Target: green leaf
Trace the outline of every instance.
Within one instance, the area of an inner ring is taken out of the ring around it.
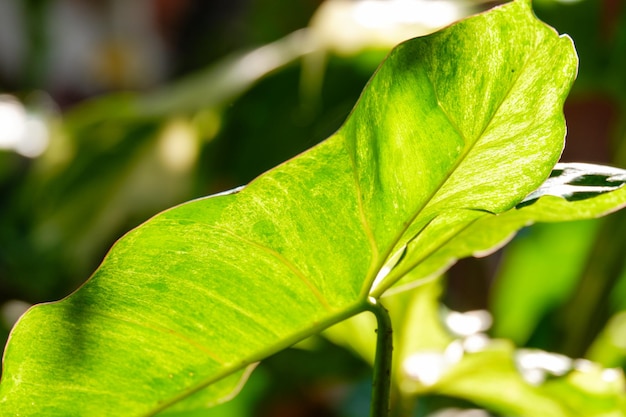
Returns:
[[[616,180],[612,187],[613,191],[607,191],[605,183],[599,183],[595,186],[589,185],[583,198],[570,200],[548,194],[538,198],[531,204],[520,204],[518,207],[497,215],[486,213],[475,217],[473,222],[464,223],[439,246],[434,248],[414,269],[413,273],[397,283],[394,291],[399,291],[420,283],[412,277],[426,278],[438,275],[460,258],[472,256],[479,257],[488,255],[508,243],[519,229],[540,222],[548,223],[588,219],[603,216],[626,206],[626,188],[620,180]],[[616,175],[626,176],[626,171],[617,168],[605,167]],[[551,188],[550,178],[542,188]],[[408,246],[416,244],[412,242]]]
[[[565,375],[553,377],[540,384],[532,384],[523,379],[518,363],[521,356],[530,353],[514,349],[510,342],[502,340],[494,340],[483,350],[464,354],[461,360],[450,368],[437,383],[426,391],[465,399],[502,414],[523,417],[543,416],[550,417],[603,416],[621,417],[626,415],[626,398],[623,394],[624,384],[623,372],[614,369],[604,370],[598,366],[589,362],[573,362],[572,367],[565,371]],[[569,362],[568,358],[543,352],[539,352],[543,358],[547,358],[546,365],[551,366],[561,361]]]
[[[536,350],[518,349],[510,340],[490,339],[473,323],[474,327],[450,326],[451,319],[473,314],[451,312],[440,305],[441,280],[432,280],[414,289],[384,297],[383,301],[393,319],[394,333],[394,356],[393,377],[399,400],[409,404],[411,398],[428,394],[448,396],[463,399],[502,415],[522,417],[544,416],[550,417],[603,416],[622,417],[626,415],[625,379],[620,369],[606,369],[597,364],[582,360],[575,361],[564,356]],[[370,360],[373,347],[364,344],[359,335],[376,328],[376,324],[361,314],[335,326],[325,333],[334,342],[353,350],[365,359]],[[485,315],[477,312],[473,312],[474,318]],[[464,330],[463,334],[454,334],[455,327],[457,331]],[[484,332],[489,323],[482,323]]]
[[[540,196],[549,195],[560,197],[570,201],[582,200],[619,189],[626,183],[626,171],[616,168],[592,164],[580,163],[558,163],[554,168],[548,180],[540,187],[527,196],[523,201],[518,204],[518,208],[534,203]]]
[[[498,269],[490,299],[490,307],[495,319],[492,333],[495,337],[508,338],[518,345],[525,345],[536,327],[547,314],[571,297],[586,262],[592,261],[589,252],[598,233],[598,223],[595,219],[563,223],[541,224],[535,225],[508,245]]]
[[[626,416],[625,378],[621,369],[607,369],[585,360],[573,360],[564,356],[536,350],[518,349],[508,340],[490,339],[476,327],[451,326],[452,319],[463,315],[457,312],[445,311],[438,302],[440,281],[434,280],[411,291],[407,291],[384,298],[385,305],[390,307],[395,331],[394,379],[402,397],[409,398],[426,394],[444,395],[464,399],[500,414],[522,417],[544,416],[549,417],[608,416]],[[462,334],[454,334],[454,328],[467,331]],[[349,334],[344,341],[352,340]],[[474,311],[474,317],[480,316]],[[473,313],[464,313],[466,317]]]
[[[424,38],[413,39],[396,48],[371,80],[345,125],[327,141],[257,178],[242,190],[191,202],[162,213],[124,237],[113,248],[92,278],[78,291],[60,302],[32,308],[13,330],[5,354],[0,396],[0,412],[4,415],[154,415],[176,403],[180,406],[218,403],[239,384],[242,370],[258,361],[365,309],[370,296],[379,296],[412,269],[434,258],[439,269],[450,260],[437,254],[451,245],[459,256],[457,237],[477,223],[505,217],[490,215],[511,209],[543,182],[561,153],[565,128],[561,107],[576,73],[577,59],[571,42],[534,18],[528,0],[518,0]],[[518,212],[530,213],[543,207],[545,197]],[[483,236],[477,246],[492,242]],[[497,221],[487,227],[504,227]]]
[[[623,367],[626,362],[626,311],[621,311],[611,317],[590,346],[586,354],[589,359],[607,366],[616,367]]]

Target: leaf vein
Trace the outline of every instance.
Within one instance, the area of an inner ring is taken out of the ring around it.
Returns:
[[[112,314],[108,314],[104,312],[90,309],[85,310],[90,314],[97,315],[129,324],[150,329],[157,332],[167,334],[184,341],[195,347],[197,349],[203,352],[221,366],[225,365],[225,361],[213,351],[207,347],[187,336],[173,329],[144,321],[145,322],[139,322],[123,317]]]
[[[532,51],[526,59],[517,73],[515,78],[511,82],[509,87],[496,107],[489,119],[485,124],[483,128],[477,136],[476,140],[470,143],[442,178],[438,186],[433,188],[433,192],[425,198],[424,202],[406,222],[392,241],[393,242],[384,255],[386,260],[400,241],[408,229],[430,203],[442,187],[465,160],[474,147],[480,140],[493,121],[502,106],[506,101],[526,69],[537,48],[532,48]],[[441,102],[437,93],[437,86],[426,71],[426,78],[429,82],[433,90],[439,108],[449,121],[454,129],[461,137],[465,141],[465,137],[456,124],[451,119],[448,113]],[[375,288],[389,288],[392,284],[383,284],[382,282]],[[396,280],[401,279],[400,275]],[[374,290],[370,286],[370,291]]]
[[[218,226],[211,226],[213,229],[221,231],[228,234],[238,240],[246,244],[256,247],[276,259],[294,273],[305,285],[312,293],[319,302],[324,308],[326,310],[330,312],[334,311],[322,293],[316,285],[311,282],[301,270],[288,259],[274,249],[255,241],[245,238],[226,228]]]
[[[380,267],[379,263],[380,255],[378,246],[370,224],[367,218],[363,204],[363,194],[358,175],[358,170],[354,156],[351,152],[347,151],[351,165],[351,169],[356,190],[359,218],[361,224],[367,237],[369,245],[372,251],[372,258],[367,274],[368,278],[373,279],[375,275],[376,270]],[[345,139],[341,142],[344,144],[344,149],[347,149]]]

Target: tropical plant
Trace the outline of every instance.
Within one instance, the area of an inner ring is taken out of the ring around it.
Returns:
[[[349,335],[361,333],[360,312],[373,312],[378,326],[371,415],[387,416],[392,386],[396,413],[411,413],[410,399],[429,391],[459,397],[501,413],[530,416],[625,415],[624,376],[616,372],[592,374],[580,363],[567,363],[556,370],[522,363],[520,369],[557,377],[539,386],[528,382],[514,365],[514,358],[534,358],[533,352],[518,352],[511,343],[486,342],[477,347],[469,341],[477,332],[454,336],[432,323],[421,330],[422,317],[433,316],[439,285],[437,277],[459,258],[484,255],[505,244],[516,231],[534,222],[556,222],[601,216],[626,205],[626,170],[585,164],[557,164],[564,142],[563,103],[576,75],[577,59],[571,40],[535,19],[529,0],[517,0],[425,37],[413,39],[396,47],[374,75],[345,124],[327,140],[235,190],[186,203],[159,214],[118,241],[89,281],[64,300],[31,308],[13,329],[5,351],[0,396],[1,415],[124,415],[137,416],[197,414],[233,395],[258,361],[355,316],[340,335],[327,334],[369,357],[372,349]],[[430,379],[420,371],[425,359],[441,361],[440,375]],[[394,365],[391,354],[394,337],[397,353]],[[504,386],[512,396],[500,395]],[[435,356],[422,356],[426,348]]]

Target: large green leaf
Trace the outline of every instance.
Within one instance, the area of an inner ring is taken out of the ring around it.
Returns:
[[[2,415],[153,415],[184,399],[179,407],[190,409],[219,401],[235,388],[244,369],[259,360],[366,308],[369,295],[379,296],[407,272],[433,255],[469,225],[512,208],[544,181],[561,153],[565,128],[561,107],[576,73],[577,60],[571,41],[534,19],[528,0],[519,0],[424,38],[408,41],[394,50],[372,79],[347,122],[334,136],[307,152],[271,170],[237,192],[194,201],[162,213],[119,240],[91,279],[79,291],[60,302],[32,308],[13,330],[4,356],[4,371],[0,388],[0,410]],[[440,269],[449,259],[434,258]],[[519,211],[529,212],[542,200]]]

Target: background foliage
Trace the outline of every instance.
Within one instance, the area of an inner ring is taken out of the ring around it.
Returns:
[[[8,150],[0,154],[0,288],[4,334],[9,333],[12,307],[62,298],[90,275],[113,242],[126,231],[168,206],[248,182],[261,172],[324,139],[341,124],[370,75],[387,51],[382,47],[345,52],[327,43],[303,60],[296,60],[308,44],[298,43],[292,59],[247,86],[222,78],[238,61],[229,54],[275,41],[307,25],[320,4],[313,1],[281,2],[267,0],[255,2],[186,2],[173,23],[162,17],[175,15],[165,2],[155,2],[147,9],[163,15],[151,34],[162,43],[162,70],[149,77],[132,76],[133,59],[151,43],[119,24],[88,50],[102,61],[92,82],[63,83],[54,56],[63,37],[49,36],[62,13],[50,13],[56,6],[46,1],[23,1],[22,41],[25,46],[18,70],[2,66],[0,89],[17,97],[46,122],[51,141],[44,155],[30,159]],[[625,366],[624,315],[626,220],[621,212],[602,220],[532,227],[521,234],[504,252],[485,259],[463,261],[450,272],[442,299],[449,308],[461,311],[488,308],[495,317],[491,336],[510,339],[519,346],[537,347],[577,357],[586,357],[609,366]],[[626,9],[619,2],[592,0],[568,3],[535,0],[534,7],[541,18],[574,38],[580,58],[580,74],[565,110],[569,128],[565,160],[608,163],[626,167],[626,85],[622,75],[626,65]],[[300,348],[288,350],[261,364],[240,397],[215,412],[224,415],[363,415],[369,403],[369,369],[365,360],[319,337]],[[419,403],[418,415],[427,415],[437,409],[468,405],[447,397],[431,396]],[[111,21],[132,11],[102,5]],[[187,74],[199,72],[195,81],[182,81]]]

